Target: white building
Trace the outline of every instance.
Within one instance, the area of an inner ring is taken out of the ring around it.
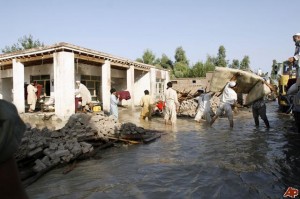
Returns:
[[[103,104],[103,110],[109,112],[110,106],[110,89],[113,87],[119,90],[126,90],[130,92],[132,98],[125,103],[131,106],[139,105],[139,101],[144,94],[143,90],[148,89],[153,97],[158,97],[163,94],[166,84],[169,80],[169,71],[155,68],[154,66],[141,63],[105,53],[65,43],[59,43],[52,46],[32,49],[6,54],[0,55],[0,93],[5,100],[13,102],[16,106],[19,113],[24,113],[26,100],[24,95],[25,91],[25,83],[30,83],[31,79],[43,85],[43,89],[42,93],[47,96],[54,95],[55,99],[55,113],[59,118],[66,119],[75,112],[75,98],[74,94],[75,88],[75,81],[79,80],[87,86],[92,95],[96,95]]]

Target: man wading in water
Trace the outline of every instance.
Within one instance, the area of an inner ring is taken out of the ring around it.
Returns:
[[[173,125],[176,123],[177,117],[177,111],[179,107],[178,97],[177,96],[177,92],[173,89],[172,88],[172,82],[168,82],[167,85],[167,89],[165,93],[165,103],[166,101],[165,114],[164,118],[165,120],[165,124],[169,124],[169,120],[170,120],[172,125]]]
[[[237,95],[234,89],[232,88],[236,87],[236,82],[237,78],[240,74],[238,72],[237,74],[233,76],[230,80],[225,86],[222,93],[219,106],[216,112],[216,114],[212,119],[211,124],[210,122],[211,127],[212,125],[218,117],[224,113],[224,112],[228,119],[230,124],[230,127],[233,128],[233,118],[232,105],[233,107],[236,103],[237,99]]]

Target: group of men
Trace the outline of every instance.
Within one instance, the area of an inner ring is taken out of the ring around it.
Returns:
[[[200,122],[202,118],[205,119],[208,124],[213,125],[217,118],[224,114],[228,118],[229,122],[231,128],[233,128],[233,107],[237,105],[237,95],[236,91],[237,86],[236,81],[240,73],[236,73],[224,87],[222,91],[221,90],[220,102],[215,114],[213,112],[211,108],[210,100],[215,94],[214,92],[210,92],[206,93],[203,89],[199,89],[198,92],[199,93],[198,104],[196,112],[195,119],[198,122]],[[172,84],[170,81],[167,85],[167,89],[165,95],[166,106],[165,111],[165,123],[174,125],[176,122],[176,117],[179,106],[177,96],[177,92],[172,88]],[[270,128],[269,122],[267,118],[266,111],[266,105],[263,97],[252,103],[252,109],[254,121],[256,126],[259,126],[259,115],[264,122],[267,128]],[[273,91],[273,87],[262,79],[262,83],[267,85]]]

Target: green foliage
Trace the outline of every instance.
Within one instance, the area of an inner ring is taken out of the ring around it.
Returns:
[[[21,38],[18,39],[18,43],[13,44],[12,46],[6,46],[2,49],[2,53],[9,53],[22,50],[34,48],[40,47],[44,47],[44,44],[38,40],[34,40],[32,35],[26,36],[26,35]]]
[[[204,64],[201,62],[197,62],[192,68],[190,71],[190,75],[188,76],[193,77],[204,77],[206,73],[205,70]]]
[[[211,60],[208,59],[205,63],[204,65],[205,67],[206,72],[213,71],[214,71],[216,66],[215,65],[212,61],[211,63]]]
[[[136,61],[142,63],[144,62],[142,58],[137,58]]]
[[[232,63],[229,67],[235,69],[239,69],[240,67],[240,63],[238,59],[234,59],[233,58]]]
[[[172,60],[168,59],[170,58],[168,57],[164,54],[162,54],[162,56],[160,60],[160,64],[162,68],[167,69],[173,69],[173,64]]]
[[[179,78],[188,77],[189,71],[189,67],[185,64],[187,63],[181,62],[176,62],[174,66],[174,73],[175,77]]]
[[[224,46],[222,45],[219,47],[216,65],[221,67],[225,67],[227,66],[226,57],[226,50]]]
[[[249,70],[250,68],[250,60],[249,56],[245,55],[240,64],[240,69],[243,70]]]
[[[154,65],[156,64],[154,63],[158,64],[155,61],[155,55],[153,53],[150,49],[146,49],[143,54],[142,58],[137,58],[136,61],[147,64]]]
[[[206,62],[208,62],[216,66],[217,66],[217,61],[218,63],[217,57],[211,56],[212,55],[207,55],[207,59]]]
[[[185,52],[181,46],[179,47],[177,47],[175,51],[175,62],[180,62],[188,66],[189,64],[189,62],[186,57]]]
[[[220,66],[233,68],[246,70],[250,69],[250,61],[249,56],[245,56],[241,62],[237,59],[233,59],[231,64],[228,64],[229,61],[226,60],[226,50],[224,46],[219,46],[217,57],[209,55],[208,54],[205,62],[199,61],[190,68],[188,59],[187,58],[185,52],[182,47],[176,48],[175,53],[175,63],[164,54],[159,58],[155,59],[154,55],[151,50],[146,50],[142,58],[138,58],[137,61],[150,64],[160,68],[168,69],[172,70],[170,77],[173,78],[197,77],[205,77],[207,72],[214,71],[216,66]]]

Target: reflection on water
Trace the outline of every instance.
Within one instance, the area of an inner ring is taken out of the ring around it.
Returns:
[[[167,132],[158,140],[148,145],[126,146],[115,147],[101,152],[101,159],[85,161],[78,164],[75,170],[66,175],[62,174],[63,168],[51,171],[34,184],[26,189],[31,198],[244,198],[281,198],[288,186],[299,187],[299,142],[300,137],[292,127],[292,120],[290,115],[279,115],[276,111],[277,106],[276,102],[268,104],[268,115],[272,129],[268,130],[263,127],[255,128],[251,113],[247,110],[241,111],[235,117],[235,127],[230,131],[228,121],[225,117],[217,120],[213,127],[196,123],[192,119],[178,118],[177,127],[165,126],[162,118],[155,118],[151,121],[140,121],[138,110],[131,113],[127,110],[122,110],[120,120],[124,122],[132,122],[147,128],[160,130]]]

